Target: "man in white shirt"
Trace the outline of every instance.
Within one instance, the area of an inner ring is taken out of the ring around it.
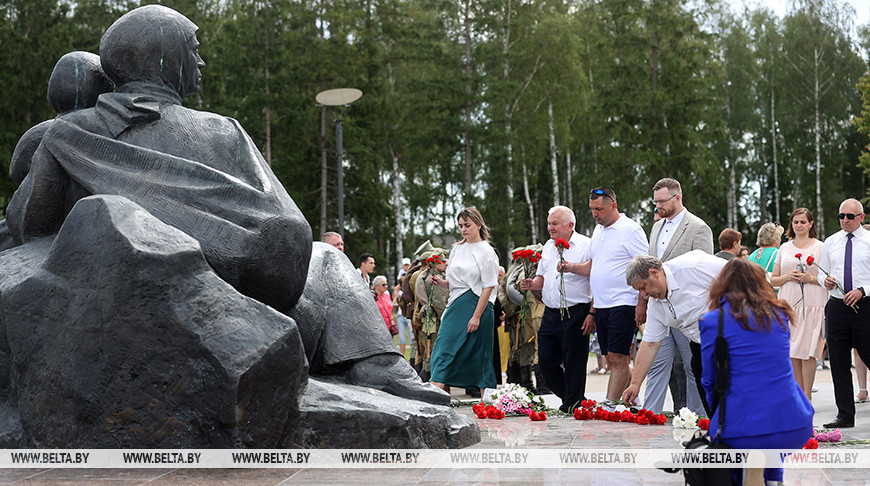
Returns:
[[[574,231],[576,220],[573,210],[564,206],[554,206],[548,211],[547,228],[551,238],[543,247],[535,278],[526,278],[521,281],[521,289],[526,290],[541,290],[545,309],[537,336],[539,366],[550,389],[562,400],[561,411],[571,413],[585,399],[586,367],[589,350],[589,335],[595,328],[594,319],[586,322],[591,300],[590,278],[565,271],[560,274],[559,261],[589,261],[590,239]],[[569,242],[569,247],[563,250],[561,257],[555,243],[559,239]]]
[[[693,250],[700,250],[710,254],[714,253],[712,231],[706,223],[686,209],[683,203],[683,195],[680,182],[672,178],[662,178],[653,187],[653,202],[661,219],[653,225],[650,235],[649,254],[657,257],[664,262]],[[685,406],[697,413],[703,412],[702,401],[694,386],[696,380],[690,367],[691,353],[688,339],[678,330],[673,330],[661,342],[661,346],[649,374],[644,400],[644,407],[656,413],[660,413],[664,405],[669,382],[675,411]],[[640,299],[638,307],[645,311],[646,305],[645,299]]]
[[[668,336],[671,328],[680,330],[689,340],[691,352],[691,364],[696,386],[708,416],[712,416],[701,387],[701,352],[698,319],[709,310],[709,290],[713,281],[727,262],[722,259],[699,250],[694,250],[663,263],[659,258],[647,254],[635,256],[627,266],[625,276],[626,282],[639,292],[641,297],[648,298],[647,319],[642,343],[639,348],[630,384],[622,393],[622,400],[633,404],[639,393],[640,387],[650,370],[661,346],[662,340]]]
[[[834,421],[824,424],[824,428],[845,428],[854,426],[855,409],[851,371],[851,348],[855,348],[865,364],[870,357],[870,301],[866,297],[870,289],[870,234],[861,226],[865,216],[862,204],[857,199],[847,199],[840,204],[838,217],[842,230],[825,239],[821,257],[817,263],[822,271],[818,274],[819,283],[829,290],[829,300],[825,308],[827,324],[827,340],[834,391],[838,414]]]
[[[593,217],[598,224],[593,233],[590,244],[591,262],[567,265],[565,270],[582,275],[589,275],[593,299],[593,306],[587,319],[595,322],[601,352],[606,358],[612,369],[606,396],[608,400],[617,400],[631,379],[630,356],[638,325],[645,319],[637,313],[638,293],[624,282],[626,264],[636,255],[648,252],[648,243],[645,232],[637,223],[618,211],[615,192],[611,189],[603,186],[591,190],[589,204]]]
[[[358,269],[364,282],[366,286],[370,288],[371,284],[370,278],[370,274],[374,272],[375,266],[375,260],[372,254],[368,253],[362,253],[359,258],[359,267]]]

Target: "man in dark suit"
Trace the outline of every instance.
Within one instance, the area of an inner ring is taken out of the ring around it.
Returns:
[[[681,184],[673,178],[665,178],[658,181],[653,188],[654,203],[661,218],[653,226],[650,236],[649,254],[666,261],[693,250],[701,250],[709,254],[713,254],[713,237],[711,229],[705,222],[683,207]],[[649,374],[644,400],[644,407],[659,413],[663,406],[670,377],[675,412],[685,405],[697,413],[703,413],[703,406],[695,384],[695,380],[691,368],[691,353],[689,341],[681,331],[674,329],[662,342]],[[673,367],[677,357],[681,358],[682,366]],[[676,376],[671,378],[672,369]]]

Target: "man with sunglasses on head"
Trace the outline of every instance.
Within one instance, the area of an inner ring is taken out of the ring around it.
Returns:
[[[591,260],[583,263],[566,263],[561,266],[566,271],[589,277],[593,300],[593,305],[586,318],[583,328],[596,328],[600,349],[612,369],[605,398],[618,401],[631,380],[630,355],[638,325],[643,321],[636,311],[638,292],[626,283],[625,274],[627,264],[635,255],[647,253],[648,243],[645,233],[639,224],[618,211],[615,192],[611,188],[602,186],[590,191],[589,206],[597,225],[593,233],[590,244]]]
[[[851,370],[851,348],[855,348],[865,364],[870,357],[870,301],[866,297],[870,289],[870,233],[861,226],[865,216],[862,204],[857,199],[847,199],[840,204],[838,218],[842,230],[825,239],[821,257],[818,262],[819,268],[824,270],[818,276],[819,281],[829,292],[829,299],[825,309],[827,324],[827,339],[834,391],[838,414],[834,421],[824,424],[824,428],[845,428],[854,426],[855,416]]]

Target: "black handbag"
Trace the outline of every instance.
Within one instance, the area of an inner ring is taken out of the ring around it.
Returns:
[[[721,441],[721,433],[724,426],[725,408],[725,396],[729,387],[730,374],[728,356],[728,344],[723,334],[724,320],[724,311],[720,306],[718,317],[718,334],[714,344],[714,357],[716,372],[715,394],[712,409],[720,411],[718,419],[718,429],[715,437],[711,440],[706,432],[698,430],[691,440],[682,444],[687,450],[706,449],[731,449]],[[727,486],[732,484],[732,468],[699,468],[682,468],[685,481],[689,486]],[[668,472],[678,472],[680,469],[664,469]]]

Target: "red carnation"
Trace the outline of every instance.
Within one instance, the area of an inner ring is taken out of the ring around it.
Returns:
[[[655,423],[659,425],[663,425],[667,422],[667,418],[664,414],[660,414],[655,416],[656,421]]]
[[[650,423],[650,419],[645,415],[638,415],[638,417],[636,423],[640,425],[647,425]]]
[[[814,261],[815,260],[813,256],[808,256],[806,261],[808,265],[812,265]]]
[[[703,430],[709,430],[710,420],[706,418],[701,418],[698,422],[698,427]]]
[[[564,239],[560,238],[555,240],[555,247],[560,249],[562,250],[567,249],[570,247],[570,243]]]
[[[818,449],[818,441],[813,438],[810,438],[807,442],[802,448],[803,449]]]
[[[803,256],[802,255],[801,253],[797,253],[796,255],[795,253],[795,257],[799,259]]]

